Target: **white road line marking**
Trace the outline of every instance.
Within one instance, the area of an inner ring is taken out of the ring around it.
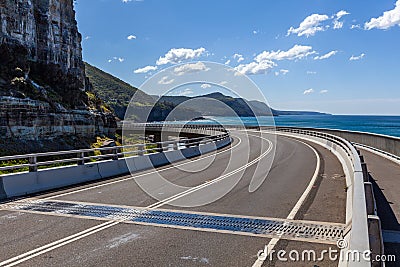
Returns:
[[[314,153],[316,155],[317,161],[316,169],[310,182],[308,186],[300,198],[287,217],[287,219],[293,220],[299,210],[303,204],[313,187],[318,176],[320,168],[320,163],[321,161],[318,153],[313,147],[306,143],[295,139],[289,138],[296,141],[302,143],[310,148]],[[274,249],[274,248],[280,239],[278,238],[272,238],[266,247],[267,248],[263,251],[270,252]],[[259,258],[258,258],[253,265],[253,267],[261,267],[265,261]],[[264,255],[265,260],[266,259],[268,255]]]
[[[110,221],[96,226],[75,234],[43,246],[7,260],[0,263],[0,266],[13,266],[45,253],[80,239],[116,225],[124,221],[123,219],[118,221]],[[229,173],[228,174],[232,175],[238,172],[238,169],[244,169],[258,161],[262,158],[266,156],[272,149],[273,145],[271,141],[265,138],[253,135],[252,136],[260,138],[269,142],[269,149],[256,159],[249,163]],[[162,206],[169,202],[174,200],[175,198],[167,201],[164,201],[155,206],[151,205],[146,209],[154,209],[158,207]],[[214,183],[216,183],[211,181],[205,183],[201,188],[194,190],[196,191],[201,189]],[[187,190],[177,197],[177,199],[191,193]],[[229,177],[225,175],[214,180],[220,179],[217,182],[227,177]],[[51,199],[49,198],[45,198],[41,200]]]
[[[189,194],[197,191],[208,186],[223,180],[226,178],[231,176],[241,171],[246,169],[248,167],[259,161],[267,155],[269,154],[273,147],[273,145],[271,141],[262,137],[251,135],[250,136],[258,137],[269,142],[269,146],[268,150],[252,161],[235,170],[228,173],[220,177],[204,183],[200,185],[187,190],[176,195],[158,202],[151,205],[149,207],[153,208],[157,208],[173,201],[183,197]]]
[[[0,266],[13,266],[29,259],[37,256],[43,253],[44,250],[49,251],[55,248],[53,247],[62,245],[71,240],[77,240],[81,238],[85,235],[92,233],[95,231],[99,231],[105,229],[104,227],[109,227],[115,225],[115,221],[109,221],[104,223],[103,223],[90,228],[75,234],[56,241],[35,249],[22,254],[2,262],[0,262]]]

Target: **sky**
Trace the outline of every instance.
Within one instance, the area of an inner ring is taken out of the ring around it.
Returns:
[[[159,71],[177,64],[195,61],[209,61],[224,64],[249,77],[260,89],[271,106],[276,109],[289,110],[309,110],[340,114],[400,115],[400,0],[277,0],[273,1],[267,0],[201,0],[77,0],[75,6],[78,28],[82,35],[83,57],[85,61],[137,87]],[[200,94],[183,90],[183,95]]]

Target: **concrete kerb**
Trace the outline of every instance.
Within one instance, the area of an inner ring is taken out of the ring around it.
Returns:
[[[1,199],[26,195],[64,187],[105,178],[127,174],[131,172],[139,171],[168,164],[174,162],[201,155],[212,151],[210,143],[206,144],[200,144],[201,148],[197,147],[190,147],[181,149],[149,154],[142,156],[135,156],[113,160],[109,160],[92,163],[88,163],[84,165],[65,166],[40,170],[33,172],[24,172],[2,175],[1,180],[1,187],[5,192],[0,195]],[[214,142],[213,147],[219,149],[228,145],[231,143],[231,137]]]

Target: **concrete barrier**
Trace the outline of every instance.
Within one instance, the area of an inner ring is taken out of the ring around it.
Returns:
[[[307,128],[301,128],[307,130],[312,130],[316,131],[330,134],[338,136],[343,138],[351,142],[356,143],[362,144],[368,146],[373,147],[386,152],[394,155],[400,157],[400,138],[385,135],[363,132],[352,131],[338,130],[329,129]],[[276,127],[279,128],[283,128],[283,127]],[[291,127],[284,127],[287,128]]]
[[[231,143],[230,136],[224,139],[194,147],[190,147],[178,150],[173,150],[149,154],[142,156],[136,156],[118,159],[119,160],[108,160],[80,165],[52,168],[36,171],[38,172],[25,172],[3,175],[0,178],[0,187],[4,193],[0,194],[0,199],[20,196],[73,185],[115,176],[124,175],[129,173],[166,165],[174,162],[201,155],[226,146]]]
[[[369,227],[369,217],[367,213],[367,203],[365,191],[363,172],[360,158],[356,150],[347,140],[328,135],[323,133],[321,134],[314,130],[294,128],[286,128],[276,132],[277,134],[295,137],[316,143],[328,149],[337,156],[343,167],[346,176],[347,192],[346,215],[346,225],[352,225],[351,231],[344,235],[344,239],[350,244],[344,251],[356,251],[363,252],[372,249],[373,253],[379,253],[381,248],[370,240],[380,233],[378,227]],[[356,267],[361,266],[371,266],[370,262],[363,259],[357,262],[348,262],[342,259],[340,259],[339,267],[346,266]],[[372,230],[374,230],[374,235],[371,235]]]
[[[85,182],[95,180],[102,178],[99,172],[98,165],[99,164],[96,163],[90,164],[74,166],[60,167],[42,170],[35,172],[27,172],[5,175],[1,177],[3,187],[7,197],[14,197],[48,190]]]

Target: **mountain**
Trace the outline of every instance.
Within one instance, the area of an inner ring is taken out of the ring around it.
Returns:
[[[182,96],[162,96],[159,100],[159,96],[151,96],[142,91],[115,77],[85,62],[86,75],[91,82],[93,91],[111,107],[119,119],[123,120],[128,106],[130,104],[130,115],[134,116],[132,119],[137,122],[172,120],[184,120],[206,116],[234,116],[249,117],[258,116],[301,115],[321,115],[324,113],[301,111],[283,111],[271,109],[263,102],[253,100],[249,101],[241,98],[236,98],[224,95],[218,92],[205,95],[192,97]],[[135,94],[135,101],[130,103],[131,99]],[[145,119],[150,112],[149,119]],[[174,110],[172,117],[170,113]]]
[[[282,111],[273,109],[264,103],[259,101],[253,100],[249,101],[242,98],[236,98],[224,95],[220,93],[213,93],[205,95],[192,97],[182,96],[162,96],[160,100],[170,102],[176,105],[183,105],[184,107],[191,108],[201,113],[202,116],[235,116],[235,115],[243,117],[264,116],[297,115],[327,115],[329,114],[309,111]]]
[[[136,122],[172,120],[186,120],[201,116],[201,113],[195,111],[189,108],[179,107],[177,108],[175,104],[164,100],[159,101],[155,98],[113,76],[87,63],[85,63],[86,74],[91,82],[92,86],[91,90],[97,94],[100,98],[104,100],[107,105],[111,107],[119,119],[123,120],[129,104],[129,111],[130,119]],[[133,96],[136,98],[130,103]]]
[[[226,96],[221,93],[212,93],[207,95],[191,97],[181,96],[162,96],[160,100],[170,102],[176,105],[181,105],[187,108],[191,108],[201,113],[202,116],[235,116],[235,114],[242,117],[265,116],[271,116],[271,112],[267,109],[257,103],[263,104],[261,102],[253,103],[250,101],[245,100],[241,98],[235,98],[228,96]]]
[[[309,116],[324,115],[324,116],[328,115],[332,115],[333,114],[319,112],[311,111],[288,111],[274,110],[275,113],[279,116],[288,115]]]
[[[311,111],[287,111],[277,110],[269,107],[263,102],[252,100],[253,101],[248,101],[250,106],[254,109],[252,110],[266,110],[270,109],[272,112],[274,116],[293,115],[300,115],[298,116],[305,115],[331,115],[331,114],[319,112]]]

